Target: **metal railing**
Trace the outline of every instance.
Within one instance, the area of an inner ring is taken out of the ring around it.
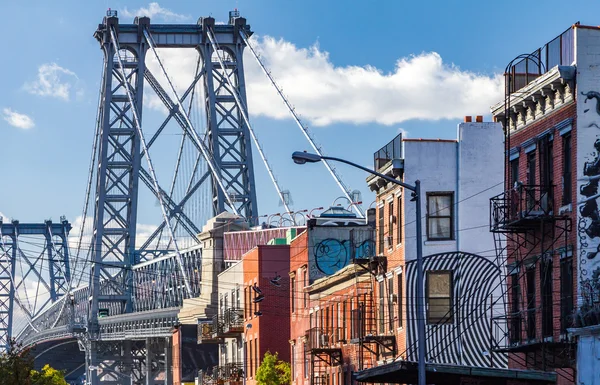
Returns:
[[[581,300],[580,305],[574,316],[574,327],[583,327],[596,325],[600,325],[600,275],[595,274],[592,278],[580,281],[580,294]]]
[[[236,308],[232,308],[226,309],[223,318],[223,333],[235,333],[237,332],[242,333],[244,329],[244,320],[243,309],[235,307]]]
[[[490,231],[496,231],[501,230],[513,225],[517,225],[520,220],[527,219],[532,219],[552,216],[554,207],[553,196],[553,186],[531,185],[519,185],[490,199]]]
[[[343,328],[326,328],[315,327],[308,330],[306,335],[307,339],[306,348],[307,350],[316,349],[323,349],[334,348],[336,344],[337,344],[343,341]]]
[[[381,169],[387,163],[394,159],[402,159],[402,134],[399,134],[387,144],[380,149],[374,153],[374,169],[377,170]]]
[[[509,93],[513,93],[524,87],[557,65],[570,65],[574,60],[574,35],[573,28],[569,28],[551,41],[531,53],[531,58],[525,58],[511,66],[510,73],[505,75],[511,77],[511,82],[509,83]]]
[[[206,341],[210,340],[214,340],[214,336],[213,323],[212,321],[205,320],[207,321],[202,321],[198,323],[197,330],[197,339],[198,343],[206,342]]]

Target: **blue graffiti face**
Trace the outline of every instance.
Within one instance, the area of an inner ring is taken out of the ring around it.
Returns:
[[[349,260],[349,241],[346,240],[341,242],[336,239],[326,239],[316,244],[314,252],[315,260],[317,268],[323,273],[329,276],[347,265]]]
[[[372,240],[366,240],[359,245],[361,246],[356,247],[355,254],[355,259],[364,259],[369,258],[375,255],[375,242]]]

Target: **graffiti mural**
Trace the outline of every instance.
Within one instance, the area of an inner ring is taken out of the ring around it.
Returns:
[[[350,264],[353,259],[368,258],[374,255],[375,249],[375,244],[372,231],[362,231],[345,227],[347,228],[315,228],[309,237],[310,258],[309,269],[310,270],[309,277],[311,283],[320,278],[331,275]]]
[[[326,275],[330,275],[344,267],[350,262],[350,256],[352,252],[352,246],[349,240],[325,239],[316,244],[314,250],[314,256],[316,268]],[[354,259],[367,258],[373,255],[374,249],[374,242],[371,240],[365,240],[355,247],[354,254]]]
[[[577,224],[579,253],[578,263],[579,279],[580,290],[583,283],[591,278],[592,274],[600,271],[600,211],[598,203],[600,180],[600,157],[600,93],[595,91],[581,92],[585,97],[579,107],[581,119],[579,125],[581,132],[577,136],[582,138],[581,145],[587,147],[581,153],[583,166],[580,171],[584,182],[579,184],[579,216]],[[588,147],[593,143],[593,148]],[[591,105],[595,103],[595,108]]]

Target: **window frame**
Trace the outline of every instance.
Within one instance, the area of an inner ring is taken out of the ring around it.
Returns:
[[[403,284],[402,280],[403,278],[403,274],[401,270],[397,275],[397,293],[398,323],[398,327],[403,327],[403,301],[402,297],[403,293]]]
[[[296,309],[296,281],[295,276],[291,276],[290,281],[291,302],[290,307],[291,305],[291,313],[295,313]]]
[[[426,288],[425,292],[426,308],[426,318],[427,324],[432,325],[443,325],[454,324],[455,317],[454,300],[454,284],[453,280],[454,272],[451,270],[427,270],[426,273]],[[431,299],[429,290],[430,288],[430,275],[434,274],[439,275],[448,275],[449,283],[449,297],[434,297],[437,299],[442,299],[449,298],[449,316],[445,318],[439,319],[432,319],[430,312],[430,299]]]
[[[397,240],[396,244],[398,245],[402,244],[403,229],[402,222],[402,195],[398,195],[396,199],[396,203],[397,207],[396,209],[397,213],[396,221],[397,231]]]
[[[572,175],[573,171],[572,152],[572,138],[571,133],[566,133],[562,138],[563,151],[562,168],[562,181],[563,185],[562,198],[562,205],[567,205],[572,203],[573,194],[572,193]],[[568,151],[564,151],[566,150],[568,143]]]
[[[395,215],[394,208],[394,200],[392,196],[392,199],[387,203],[388,209],[388,239],[392,240],[388,243],[388,249],[393,249],[394,245],[394,213]]]
[[[441,241],[454,240],[454,218],[455,214],[454,207],[454,191],[434,191],[426,193],[426,208],[427,212],[426,219],[426,235],[428,241]],[[432,215],[430,212],[430,197],[438,197],[441,196],[450,196],[450,215]],[[432,238],[430,231],[430,219],[450,219],[450,226],[449,237],[438,237]]]
[[[393,280],[394,276],[392,275],[387,279],[388,295],[388,318],[389,316],[388,322],[389,332],[393,331],[395,322],[394,321],[394,314],[395,316],[394,308],[394,304],[392,300],[392,299],[394,292]]]
[[[377,227],[378,231],[378,246],[379,254],[383,254],[385,250],[385,244],[384,240],[385,234],[385,205],[380,205],[378,208],[378,223]]]
[[[510,161],[511,183],[510,187],[512,188],[515,184],[519,182],[520,173],[519,172],[519,165],[520,167],[519,161],[520,157],[518,157]]]
[[[566,334],[568,326],[571,326],[568,321],[567,317],[571,316],[575,307],[574,300],[574,281],[573,277],[574,267],[574,258],[571,256],[566,256],[560,260],[560,288],[561,334]],[[564,273],[568,273],[566,278]]]
[[[378,316],[379,320],[378,327],[380,333],[386,333],[385,327],[386,329],[385,316],[386,311],[385,300],[385,293],[386,283],[384,279],[383,279],[378,282],[379,288],[379,307],[378,312],[379,312]]]

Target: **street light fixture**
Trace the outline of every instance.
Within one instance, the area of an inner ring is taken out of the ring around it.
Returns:
[[[416,293],[417,301],[417,325],[418,347],[418,385],[426,385],[425,358],[425,328],[423,266],[422,241],[421,203],[420,186],[420,181],[416,180],[414,185],[408,184],[354,163],[344,159],[334,157],[324,156],[306,152],[297,151],[292,154],[292,159],[296,164],[315,163],[324,160],[336,161],[347,164],[379,177],[387,181],[398,185],[412,192],[412,199],[416,204],[416,217],[417,259],[417,289]]]

